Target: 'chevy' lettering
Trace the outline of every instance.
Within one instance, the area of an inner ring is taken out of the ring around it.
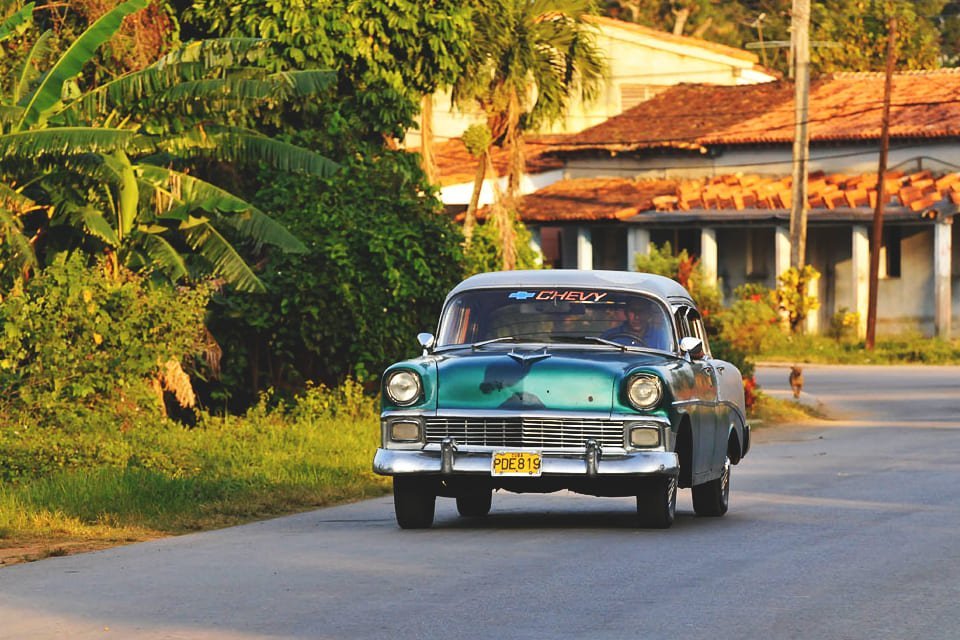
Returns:
[[[568,290],[570,291],[542,290],[536,294],[536,300],[556,300],[578,302],[599,302],[607,296],[607,292],[586,291]]]

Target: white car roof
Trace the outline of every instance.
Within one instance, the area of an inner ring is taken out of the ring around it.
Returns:
[[[667,277],[646,273],[606,270],[546,269],[542,270],[520,270],[483,273],[472,276],[463,281],[454,288],[447,297],[447,302],[453,296],[467,290],[510,287],[521,287],[525,288],[546,287],[612,289],[651,294],[673,304],[680,303],[694,304],[689,292],[677,282]]]

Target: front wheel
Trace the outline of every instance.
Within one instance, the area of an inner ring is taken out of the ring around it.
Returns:
[[[396,520],[401,529],[422,529],[431,527],[434,519],[436,498],[436,491],[429,480],[421,477],[395,476],[393,480],[394,502]]]
[[[655,477],[644,482],[637,496],[637,506],[640,527],[665,529],[670,527],[675,519],[677,488],[677,477]]]
[[[729,502],[731,464],[728,457],[725,461],[721,477],[703,484],[692,487],[692,494],[694,511],[698,516],[715,517],[723,516],[728,510]]]

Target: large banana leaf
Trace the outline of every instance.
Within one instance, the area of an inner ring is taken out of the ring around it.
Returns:
[[[265,56],[270,51],[270,42],[260,38],[236,37],[238,38],[222,38],[193,41],[169,52],[159,59],[153,66],[159,66],[196,62],[201,62],[207,67],[228,67],[240,64],[251,63]]]
[[[59,208],[58,217],[51,222],[53,226],[66,225],[81,229],[88,235],[97,238],[112,247],[118,247],[120,243],[115,231],[102,212],[91,204],[81,206],[71,203],[64,203]]]
[[[339,169],[339,165],[326,157],[302,147],[283,142],[247,130],[222,128],[209,130],[195,129],[175,137],[169,137],[157,143],[158,148],[179,157],[212,157],[218,160],[252,164],[260,162],[278,170],[316,175],[322,177],[331,177]]]
[[[177,250],[158,233],[144,231],[139,237],[138,242],[141,249],[148,259],[142,261],[144,267],[150,266],[155,267],[165,273],[174,283],[189,274],[183,258]]]
[[[22,224],[15,213],[0,205],[0,238],[13,249],[13,257],[21,269],[29,267],[36,267],[38,263],[33,247],[29,239],[22,233]]]
[[[31,164],[41,156],[67,156],[86,153],[109,152],[120,149],[133,150],[146,150],[150,148],[149,142],[134,131],[129,130],[92,127],[57,127],[30,131],[22,131],[0,135],[0,160],[16,159],[21,165]]]
[[[185,217],[190,211],[200,209],[212,213],[217,212],[225,214],[222,219],[240,233],[242,237],[252,240],[258,247],[265,244],[275,246],[286,252],[302,252],[306,250],[305,246],[283,226],[251,204],[214,185],[189,175],[166,168],[141,163],[134,168],[144,183],[153,189],[162,191],[175,207],[181,208]],[[171,183],[177,185],[176,194],[170,187]],[[163,218],[178,217],[168,212]]]
[[[22,130],[36,124],[53,107],[60,101],[63,83],[76,76],[104,42],[110,39],[121,25],[123,18],[144,8],[149,4],[149,0],[127,0],[102,16],[79,36],[46,74],[38,87],[25,100],[25,109],[24,116],[16,129]]]
[[[284,101],[296,97],[314,96],[328,89],[336,79],[334,72],[322,70],[299,71],[269,74],[266,70],[253,67],[227,70],[217,67],[209,67],[200,61],[150,66],[138,72],[127,74],[87,92],[78,99],[63,106],[52,118],[79,118],[90,121],[112,110],[124,115],[136,112],[142,100],[149,99],[154,105],[161,104],[172,105],[184,114],[196,114],[198,105],[205,105],[208,111],[222,112],[246,105],[250,106],[268,101]],[[220,77],[208,77],[214,72]]]
[[[35,4],[34,2],[30,2],[21,9],[4,20],[0,27],[0,42],[9,38],[15,31],[20,26],[32,21],[32,15]]]
[[[0,234],[2,241],[10,245],[13,249],[13,255],[21,268],[37,266],[37,261],[33,246],[28,237],[23,234],[23,226],[20,215],[39,208],[36,202],[26,196],[19,190],[11,188],[8,184],[0,182]]]
[[[14,88],[13,99],[13,103],[19,103],[23,96],[27,94],[30,84],[35,81],[39,74],[34,64],[34,60],[40,58],[49,51],[48,41],[53,35],[53,30],[47,30],[38,37],[27,56],[23,61],[18,80]],[[23,110],[21,106],[21,118]]]
[[[250,267],[228,241],[208,222],[202,222],[194,225],[187,229],[185,235],[188,245],[200,256],[211,264],[213,273],[222,277],[241,291],[261,293],[265,291],[265,287]]]

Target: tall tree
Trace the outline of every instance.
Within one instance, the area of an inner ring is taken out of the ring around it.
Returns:
[[[184,18],[184,28],[203,36],[268,38],[279,45],[280,55],[273,60],[275,70],[321,68],[333,69],[338,75],[337,89],[342,115],[353,119],[349,124],[359,131],[366,128],[368,141],[380,142],[384,136],[401,137],[405,130],[413,126],[424,95],[432,94],[438,87],[449,83],[460,73],[464,59],[471,46],[471,5],[457,0],[433,0],[429,2],[414,0],[306,0],[290,3],[267,0],[251,0],[239,4],[212,0],[194,0]]]
[[[811,50],[811,70],[813,74],[837,71],[878,71],[884,68],[887,23],[890,17],[897,17],[900,27],[898,67],[907,69],[934,68],[945,62],[955,64],[960,45],[960,20],[956,4],[948,0],[812,0],[811,5],[811,40],[816,43]],[[682,34],[696,36],[736,47],[759,41],[789,40],[791,0],[733,0],[722,2],[711,0],[613,0],[607,4],[606,14],[667,31],[675,31],[681,16],[686,16]],[[767,49],[768,65],[787,76],[789,63],[786,48]]]
[[[497,207],[502,213],[497,223],[503,234],[505,270],[515,265],[516,252],[512,249],[514,228],[513,221],[524,163],[523,132],[560,119],[564,114],[571,99],[578,93],[584,101],[595,97],[605,72],[605,61],[595,43],[595,32],[586,19],[593,7],[591,0],[493,0],[478,7],[473,19],[475,38],[466,70],[454,87],[454,100],[463,105],[478,103],[486,115],[488,127],[495,143],[509,149],[510,157],[505,206]],[[484,153],[480,162],[489,163],[489,153]]]
[[[79,87],[78,76],[100,46],[116,32],[125,17],[143,9],[149,0],[128,0],[103,15],[78,36],[41,77],[31,73],[39,42],[22,63],[20,79],[0,105],[0,225],[6,228],[5,238],[23,268],[46,254],[81,250],[97,255],[105,253],[117,264],[160,270],[176,280],[195,271],[213,273],[244,290],[262,290],[260,281],[232,239],[249,242],[255,250],[265,243],[290,251],[302,250],[302,244],[263,211],[188,172],[188,161],[201,158],[266,163],[289,170],[329,176],[337,166],[322,156],[229,123],[262,104],[319,95],[333,80],[329,71],[272,73],[244,62],[266,52],[262,43],[250,40],[197,42],[171,53],[146,68],[86,89]],[[5,22],[2,28],[20,19],[18,13]]]

